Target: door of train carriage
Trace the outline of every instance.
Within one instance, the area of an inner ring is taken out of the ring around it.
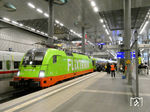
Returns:
[[[3,73],[5,74],[3,74],[4,78],[13,77],[15,75],[13,71],[14,65],[13,66],[14,60],[14,56],[10,54],[7,53],[3,55],[3,66],[4,64],[3,71],[4,69]]]

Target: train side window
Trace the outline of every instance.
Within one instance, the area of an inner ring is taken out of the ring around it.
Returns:
[[[95,61],[93,59],[92,63],[93,67],[95,65]]]
[[[57,61],[57,56],[55,54],[53,57],[53,63],[56,63]]]
[[[2,61],[0,61],[0,69],[2,69]]]
[[[18,69],[19,67],[20,61],[14,61],[14,69]]]

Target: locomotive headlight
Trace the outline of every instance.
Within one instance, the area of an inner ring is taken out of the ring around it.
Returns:
[[[40,71],[39,76],[40,77],[45,77],[45,71]]]
[[[20,75],[20,71],[18,71],[17,74],[18,77]]]

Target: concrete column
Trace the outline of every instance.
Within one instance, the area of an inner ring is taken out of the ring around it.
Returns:
[[[47,44],[49,45],[53,45],[53,41],[54,27],[54,14],[53,1],[55,0],[49,0],[49,12],[48,25],[48,37]]]
[[[81,11],[82,23],[81,27],[82,35],[82,53],[85,54],[85,28],[84,24],[85,20],[85,10],[84,3],[85,5],[84,0],[82,0],[81,3]]]
[[[131,32],[131,0],[124,0],[124,42],[125,48],[124,46],[125,50],[125,63],[126,61],[126,60],[130,60],[130,46]],[[131,76],[130,63],[129,65],[128,63],[127,68],[126,76],[128,76],[128,83],[131,84],[132,83],[131,80],[132,82]]]
[[[147,62],[148,68],[149,66],[149,49],[147,49],[147,60],[148,58]],[[147,30],[147,44],[149,44],[149,30]],[[147,71],[147,75],[149,75],[149,68]]]
[[[82,53],[85,54],[85,29],[86,28],[82,27]]]
[[[135,44],[135,52],[136,56],[135,60],[136,68],[136,97],[139,97],[139,84],[138,71],[139,62],[138,61],[138,37],[137,39],[138,35],[137,31],[135,31],[134,35],[136,43]]]

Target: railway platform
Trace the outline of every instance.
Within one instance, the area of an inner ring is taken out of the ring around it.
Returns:
[[[143,106],[139,107],[131,106],[130,103],[130,98],[132,97],[131,90],[130,92],[131,87],[127,84],[127,80],[121,78],[121,74],[117,74],[115,78],[110,78],[112,77],[104,72],[93,72],[95,73],[88,74],[65,82],[34,93],[13,100],[5,103],[1,104],[0,109],[0,111],[7,112],[149,112],[150,108],[149,106],[150,102],[150,91],[149,87],[150,81],[150,76],[148,75],[143,76],[145,75],[140,76],[139,80],[140,90],[140,96],[143,97],[143,102],[144,102]]]

